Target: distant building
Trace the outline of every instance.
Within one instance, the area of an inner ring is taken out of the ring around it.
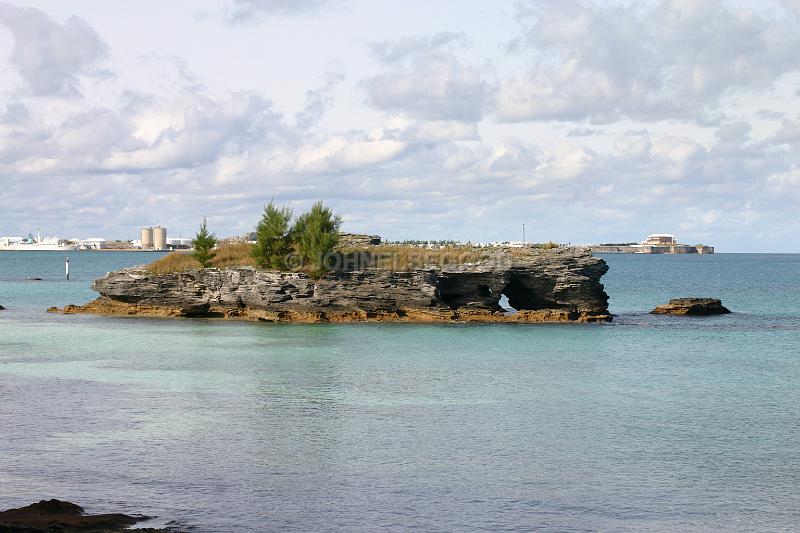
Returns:
[[[651,234],[641,243],[642,245],[661,246],[668,246],[678,244],[677,240],[675,236],[671,234]]]
[[[168,248],[173,250],[184,249],[191,249],[193,246],[193,239],[189,238],[169,238],[165,241]]]
[[[153,249],[153,227],[146,227],[141,229],[141,246],[140,244],[141,249]]]
[[[167,229],[159,226],[153,227],[153,248],[157,250],[167,250]]]
[[[98,250],[103,249],[107,247],[107,243],[106,239],[97,237],[93,238],[83,239],[77,241],[78,249],[93,250]]]
[[[585,246],[594,253],[605,254],[629,253],[644,254],[713,254],[715,250],[713,246],[709,246],[701,244],[693,245],[679,243],[675,235],[669,234],[652,234],[639,244],[626,243],[618,244],[589,245]]]
[[[167,250],[167,229],[160,226],[156,226],[154,227],[145,227],[141,229],[141,243],[139,247],[144,250]]]

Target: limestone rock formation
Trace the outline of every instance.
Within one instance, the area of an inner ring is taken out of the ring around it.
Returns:
[[[663,314],[683,316],[701,316],[727,314],[732,312],[722,305],[720,299],[708,298],[680,298],[676,299],[671,299],[668,304],[658,306],[650,312],[653,314]]]
[[[382,240],[380,236],[376,235],[343,233],[340,233],[339,238],[339,245],[346,247],[356,247],[375,246],[380,245]]]
[[[317,280],[303,273],[260,270],[249,267],[193,270],[156,276],[144,269],[130,269],[110,273],[93,283],[93,288],[101,294],[100,298],[86,307],[68,306],[63,312],[84,312],[194,317],[201,316],[240,317],[260,320],[317,322],[324,321],[503,321],[526,322],[559,321],[604,321],[612,319],[607,310],[608,298],[599,280],[608,268],[605,262],[585,251],[559,249],[534,251],[520,259],[507,258],[479,263],[440,267],[432,266],[407,272],[399,272],[376,268],[330,273]],[[518,313],[508,314],[498,305],[503,294]]]

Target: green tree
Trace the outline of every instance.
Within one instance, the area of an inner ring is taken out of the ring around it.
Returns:
[[[319,274],[325,271],[325,257],[334,250],[339,241],[339,229],[341,225],[341,217],[333,214],[332,210],[324,206],[321,200],[313,205],[312,209],[299,217],[291,230],[292,241],[296,243],[297,249],[307,263],[312,266],[314,271]]]
[[[256,243],[252,251],[252,256],[258,266],[262,268],[269,268],[282,269],[287,254],[291,251],[291,236],[289,230],[289,223],[292,217],[292,210],[286,207],[277,208],[272,200],[265,207],[262,217],[256,228]]]
[[[193,241],[194,252],[191,255],[200,263],[203,268],[209,267],[211,261],[217,253],[212,249],[216,246],[217,240],[215,235],[208,232],[206,218],[204,217],[200,228]]]

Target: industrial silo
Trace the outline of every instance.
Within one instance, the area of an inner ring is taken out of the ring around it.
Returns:
[[[152,227],[145,227],[147,228],[142,228],[141,233],[141,245],[142,249],[153,249],[154,232]]]
[[[153,230],[153,238],[154,248],[158,250],[165,250],[167,247],[167,229],[157,226]]]

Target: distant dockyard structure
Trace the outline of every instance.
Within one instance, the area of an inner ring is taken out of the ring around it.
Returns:
[[[586,246],[594,253],[623,254],[627,253],[644,254],[714,254],[714,247],[702,244],[692,245],[679,243],[677,238],[674,234],[658,233],[649,235],[640,243],[609,243],[597,245],[590,245]]]
[[[142,228],[141,233],[141,248],[144,250],[153,249],[153,227],[145,227],[147,228]]]
[[[167,229],[160,226],[153,227],[145,227],[141,229],[141,250],[165,250],[168,248],[167,243]]]
[[[153,245],[154,249],[159,250],[163,250],[167,249],[167,229],[157,226],[153,230]]]

